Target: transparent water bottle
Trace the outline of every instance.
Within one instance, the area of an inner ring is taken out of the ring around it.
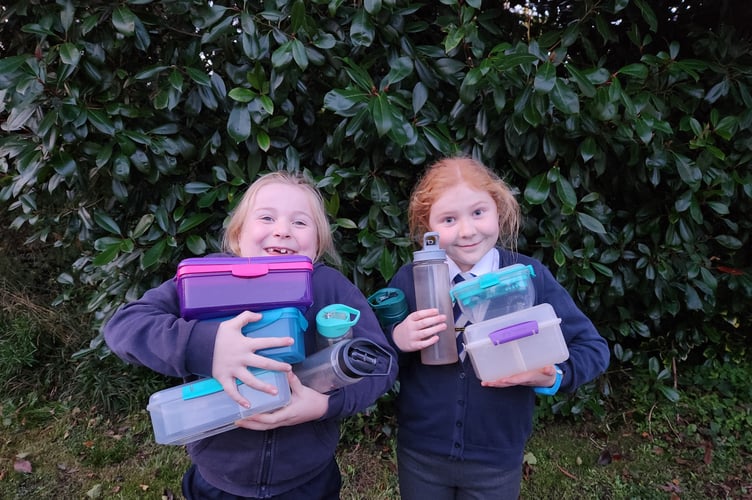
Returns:
[[[293,365],[293,371],[299,378],[304,385],[323,394],[359,381],[364,377],[384,375],[388,374],[391,368],[392,358],[389,352],[371,340],[363,338],[350,338],[333,344],[307,357],[304,361]]]
[[[450,364],[458,361],[458,354],[457,350],[452,301],[450,293],[451,283],[449,276],[449,268],[446,259],[446,252],[439,247],[439,235],[435,232],[424,233],[422,250],[414,252],[413,267],[413,273],[417,310],[436,308],[442,314],[446,315],[446,328],[438,334],[439,338],[438,342],[421,350],[421,360],[423,364],[432,365]]]

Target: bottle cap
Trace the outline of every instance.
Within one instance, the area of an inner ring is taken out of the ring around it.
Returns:
[[[402,321],[407,315],[408,309],[404,294],[400,289],[394,288],[382,288],[367,298],[368,301],[382,325],[383,326]]]
[[[423,248],[419,251],[415,251],[413,261],[417,262],[429,260],[446,260],[446,254],[445,250],[441,249],[439,245],[439,234],[436,232],[426,232],[423,237]]]
[[[362,338],[357,338],[346,342],[345,346],[338,351],[338,361],[343,372],[349,377],[358,378],[368,376],[385,375],[389,373],[392,363],[392,356],[383,348],[371,340]]]
[[[360,311],[342,304],[332,304],[321,309],[316,316],[317,331],[321,335],[328,338],[335,339],[346,334],[352,326],[356,324],[359,319]]]

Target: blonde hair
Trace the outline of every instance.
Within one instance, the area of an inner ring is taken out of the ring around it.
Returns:
[[[408,220],[410,235],[414,241],[420,242],[425,232],[430,231],[429,222],[431,208],[437,199],[447,190],[464,182],[473,189],[488,192],[496,203],[499,219],[499,244],[512,250],[516,249],[521,217],[520,207],[508,185],[495,173],[477,160],[466,157],[450,157],[438,161],[428,167],[412,192],[408,209]]]
[[[283,171],[278,171],[263,175],[253,182],[230,215],[230,219],[224,233],[222,245],[225,251],[234,255],[240,255],[239,237],[246,216],[256,200],[257,194],[263,187],[273,184],[283,184],[300,188],[310,196],[312,211],[311,215],[316,229],[317,239],[317,250],[314,261],[318,261],[325,257],[333,264],[340,265],[340,258],[334,246],[331,227],[326,214],[323,197],[317,187],[302,174]],[[279,201],[284,204],[284,199]]]

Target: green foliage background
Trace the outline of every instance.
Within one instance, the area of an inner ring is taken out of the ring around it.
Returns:
[[[171,276],[179,259],[216,250],[226,214],[258,174],[270,170],[305,170],[323,191],[347,275],[367,294],[382,286],[415,249],[406,236],[405,212],[410,190],[426,163],[458,152],[479,158],[517,188],[526,220],[518,250],[544,260],[612,345],[614,371],[640,373],[647,388],[674,400],[676,363],[748,361],[752,285],[749,254],[752,205],[752,43],[741,19],[710,2],[630,1],[534,2],[520,12],[490,1],[315,0],[220,2],[180,0],[110,1],[11,1],[3,8],[0,47],[0,200],[19,228],[70,258],[71,268],[59,278],[70,290],[58,300],[84,300],[94,320],[90,352],[106,353],[97,329],[119,305]]]

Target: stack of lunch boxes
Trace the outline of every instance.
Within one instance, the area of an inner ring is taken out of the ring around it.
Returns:
[[[535,291],[532,280],[534,273],[532,266],[515,264],[457,284],[450,291],[452,297],[459,305],[463,313],[471,323],[464,329],[463,336],[465,348],[477,377],[483,381],[491,381],[564,361],[570,356],[560,328],[560,321],[551,305],[546,303],[535,305]]]
[[[188,258],[180,263],[175,277],[182,317],[190,320],[223,321],[247,310],[262,313],[262,320],[248,324],[241,330],[246,336],[265,337],[293,337],[294,343],[290,346],[260,350],[258,354],[293,364],[305,359],[304,333],[309,326],[303,314],[313,304],[311,279],[313,268],[311,260],[303,255],[246,258],[231,257]],[[229,397],[214,378],[205,378],[156,392],[150,397],[147,409],[150,414],[157,443],[180,445],[233,429],[236,420],[255,414],[272,411],[288,404],[291,396],[286,373],[249,368],[255,377],[278,388],[277,395],[272,395],[252,388],[238,382],[240,392],[251,404],[251,408],[244,408]]]

